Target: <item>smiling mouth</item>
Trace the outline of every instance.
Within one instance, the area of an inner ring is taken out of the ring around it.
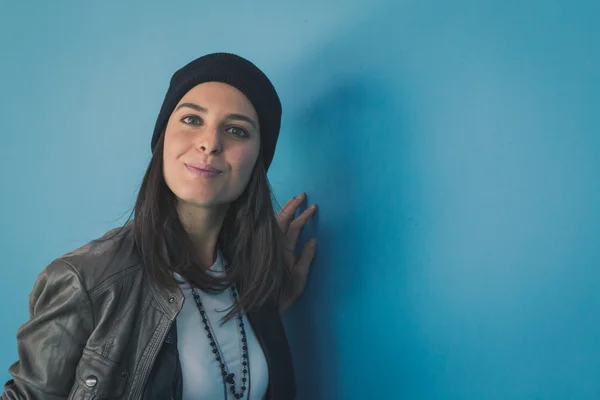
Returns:
[[[207,165],[185,164],[186,169],[196,176],[208,178],[216,177],[222,173],[222,171],[215,168],[211,166]]]

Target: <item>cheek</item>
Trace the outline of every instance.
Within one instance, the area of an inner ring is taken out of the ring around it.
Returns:
[[[248,178],[251,174],[258,156],[258,146],[245,146],[236,149],[230,153],[230,163],[237,171],[241,175]]]
[[[167,128],[164,139],[164,154],[171,154],[177,151],[177,148],[181,147],[182,143],[182,136],[175,130]]]
[[[163,158],[163,172],[165,179],[168,184],[173,182],[177,175],[176,170],[176,166],[178,157],[182,150],[185,146],[180,139],[178,139],[177,135],[172,132],[167,131],[165,135],[164,141]]]

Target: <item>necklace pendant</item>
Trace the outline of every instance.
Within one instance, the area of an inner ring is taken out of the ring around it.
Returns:
[[[234,378],[235,374],[234,373],[230,373],[226,378],[226,382],[229,384],[234,384]]]

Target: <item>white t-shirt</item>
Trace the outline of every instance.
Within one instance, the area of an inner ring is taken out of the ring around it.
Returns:
[[[177,318],[177,327],[178,347],[183,379],[183,393],[182,400],[224,400],[223,379],[221,369],[212,350],[207,334],[189,284],[183,281],[181,275],[175,274],[176,278],[181,281],[180,286],[185,297],[184,304]],[[242,375],[242,363],[241,335],[238,325],[239,318],[235,317],[222,325],[220,321],[227,313],[234,300],[232,293],[229,289],[217,294],[207,293],[195,288],[201,300],[211,327],[215,335],[218,346],[223,355],[228,372],[236,374],[234,379],[237,394],[241,391]],[[243,399],[260,400],[265,396],[268,383],[268,367],[261,347],[246,316],[243,319],[248,346],[249,370]],[[218,274],[224,270],[223,260],[219,251],[216,261],[209,271]],[[227,384],[227,400],[234,399]]]

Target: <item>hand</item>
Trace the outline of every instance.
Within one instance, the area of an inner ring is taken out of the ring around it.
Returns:
[[[279,309],[280,315],[284,314],[295,301],[303,292],[306,285],[309,269],[316,251],[316,239],[312,238],[306,243],[298,258],[296,251],[297,239],[305,224],[315,213],[317,209],[316,203],[308,208],[292,221],[292,219],[298,208],[304,201],[307,196],[303,193],[295,198],[291,198],[282,208],[277,216],[278,223],[285,237],[284,242],[285,246],[284,257],[285,266],[290,270],[291,276],[291,281],[284,292],[281,300]]]

